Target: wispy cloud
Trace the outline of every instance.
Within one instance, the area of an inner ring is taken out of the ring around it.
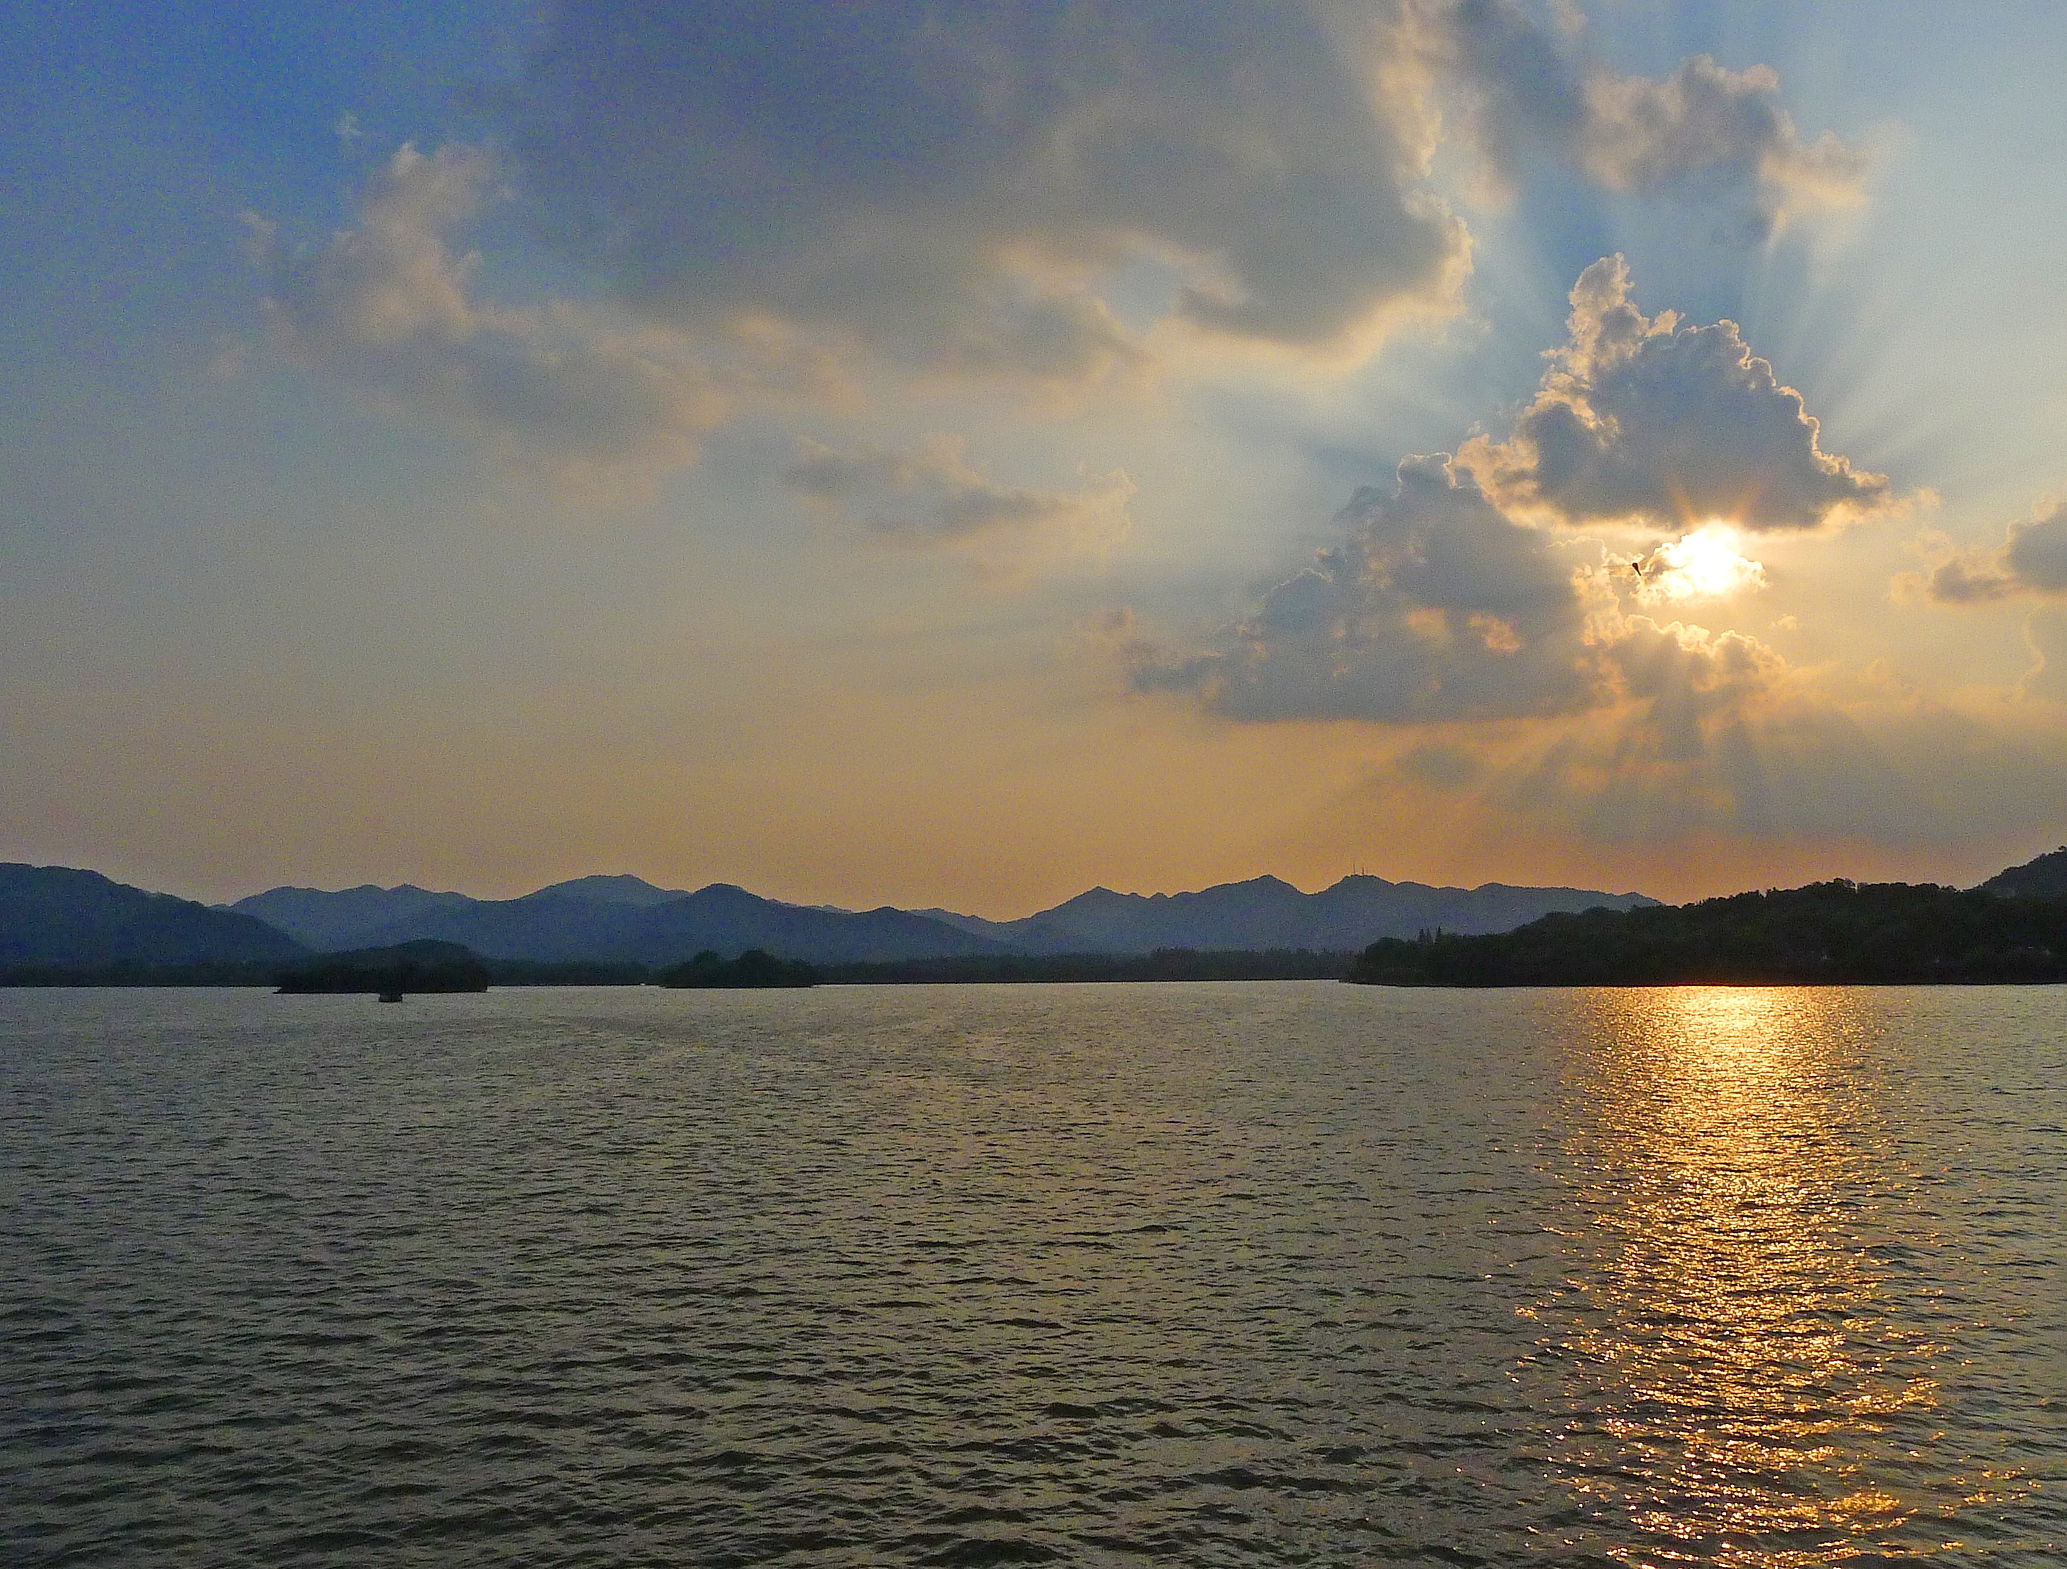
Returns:
[[[2001,545],[1954,553],[1937,563],[1921,583],[1928,597],[1943,603],[1976,604],[2018,596],[2056,597],[2067,594],[2067,506],[2051,501],[2042,504],[2030,521],[2011,524]]]
[[[1136,488],[1123,472],[1103,476],[1072,492],[1000,484],[968,459],[960,437],[936,433],[911,451],[887,450],[870,446],[840,449],[799,437],[796,456],[783,475],[788,486],[826,510],[857,520],[876,538],[916,548],[936,548],[959,554],[989,576],[1015,577],[1044,562],[1064,557],[1102,554],[1119,541],[1128,528],[1127,503]]]
[[[619,484],[694,461],[702,438],[734,416],[743,400],[798,381],[800,366],[776,343],[730,345],[724,354],[701,353],[682,334],[609,307],[557,299],[534,305],[499,304],[481,288],[482,257],[455,245],[497,189],[499,167],[483,149],[453,146],[426,155],[405,144],[385,163],[361,199],[353,224],[314,246],[289,245],[274,224],[254,215],[246,220],[266,287],[264,310],[272,342],[286,357],[336,376],[407,419],[425,418],[478,439],[502,457],[572,489]]]
[[[1744,236],[1764,240],[1807,212],[1863,202],[1869,166],[1866,154],[1830,135],[1804,142],[1781,98],[1779,76],[1768,66],[1732,71],[1705,54],[1688,58],[1663,80],[1620,74],[1590,54],[1576,6],[1565,10],[1574,25],[1560,29],[1542,27],[1517,0],[1431,0],[1411,7],[1425,50],[1460,82],[1470,99],[1470,130],[1487,178],[1498,187],[1519,183],[1531,155],[1556,160],[1612,191],[1665,194],[1734,209]]]

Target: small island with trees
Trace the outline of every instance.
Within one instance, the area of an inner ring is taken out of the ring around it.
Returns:
[[[489,969],[475,953],[461,945],[427,938],[388,947],[361,949],[325,955],[277,973],[277,992],[295,995],[318,994],[375,993],[388,999],[415,993],[468,993],[488,991],[490,983]]]
[[[757,948],[750,948],[728,962],[714,950],[703,950],[684,963],[662,970],[654,978],[658,985],[676,989],[734,989],[799,988],[815,986],[820,980],[814,967],[800,961],[786,961]]]

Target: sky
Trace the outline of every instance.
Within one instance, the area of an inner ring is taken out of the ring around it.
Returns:
[[[1836,876],[1970,883],[2067,840],[2067,172],[2067,18],[2056,5],[1624,0],[987,0],[61,5],[0,0],[0,246],[0,859],[74,865],[193,897],[403,881],[497,897],[595,871],[814,902],[1022,915],[1095,885],[1154,893],[1273,873],[1312,890],[1353,871],[1446,884],[1561,883],[1681,899]]]

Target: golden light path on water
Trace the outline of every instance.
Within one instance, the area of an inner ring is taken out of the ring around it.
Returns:
[[[1900,1490],[1905,1462],[1927,1437],[1943,1346],[1933,1343],[1920,1315],[1884,1298],[1888,1256],[1943,1246],[1902,1202],[1909,1179],[1895,1153],[1854,994],[1839,989],[1657,988],[1600,992],[1590,999],[1586,1047],[1568,1065],[1568,1092],[1588,1103],[1570,1151],[1588,1230],[1566,1238],[1566,1286],[1532,1311],[1544,1327],[1538,1355],[1561,1374],[1572,1413],[1553,1447],[1552,1466],[1590,1515],[1625,1520],[1636,1538],[1614,1554],[1627,1564],[1712,1563],[1770,1569],[1829,1564],[1916,1543],[1918,1505]],[[1959,1479],[1970,1503],[2014,1488],[2015,1477],[1997,1473]]]

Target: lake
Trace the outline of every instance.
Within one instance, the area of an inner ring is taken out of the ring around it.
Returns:
[[[1444,992],[1301,983],[823,988],[767,994],[566,987],[405,1001],[208,991],[0,991],[0,1540],[11,1565],[1517,1564],[1582,1566],[2067,1563],[2067,1000],[2062,988],[1730,988]]]

